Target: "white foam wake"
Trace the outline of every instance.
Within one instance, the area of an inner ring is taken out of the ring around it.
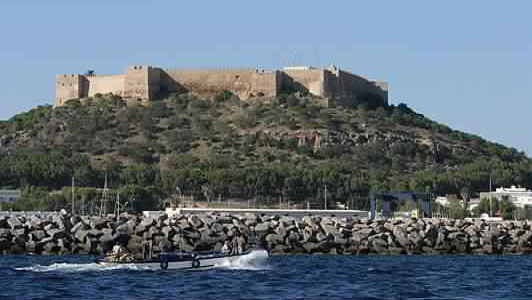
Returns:
[[[227,258],[220,264],[215,267],[218,267],[239,270],[265,270],[269,269],[267,262],[269,256],[267,250],[254,250],[248,254],[241,256],[231,258]]]
[[[129,270],[146,270],[148,268],[132,264],[109,265],[105,265],[94,263],[77,264],[75,263],[55,263],[50,265],[37,265],[25,267],[15,268],[15,270],[21,271],[44,272],[68,272],[66,273],[84,272],[105,271],[122,269]]]
[[[134,264],[109,264],[87,263],[56,263],[49,265],[37,265],[14,268],[18,271],[45,272],[62,272],[66,273],[89,272],[103,271],[120,270],[136,270],[141,271],[150,270],[149,266],[141,266]],[[246,255],[224,259],[222,263],[216,266],[217,267],[239,270],[263,270],[268,269],[267,263],[268,255],[267,251],[263,250],[255,250]]]

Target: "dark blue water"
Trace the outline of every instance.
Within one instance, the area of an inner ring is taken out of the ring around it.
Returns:
[[[242,265],[219,267],[197,271],[149,271],[132,268],[103,268],[89,262],[94,258],[86,256],[31,257],[27,256],[0,256],[0,299],[241,299],[484,299],[532,299],[532,257],[506,256],[301,256],[273,256],[267,263],[260,266]]]

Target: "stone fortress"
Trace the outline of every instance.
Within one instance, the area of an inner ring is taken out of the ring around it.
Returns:
[[[197,95],[208,96],[226,90],[230,91],[241,99],[245,100],[254,97],[272,97],[288,92],[297,92],[308,93],[329,100],[333,100],[335,105],[352,105],[362,100],[375,99],[387,102],[388,98],[388,82],[373,81],[333,66],[327,68],[309,67],[285,67],[280,70],[267,70],[255,68],[235,69],[167,69],[150,66],[129,66],[126,73],[113,75],[93,74],[61,74],[56,76],[56,106],[63,106],[66,100],[90,97],[99,94],[106,94],[110,93],[120,96],[129,103],[147,104],[165,93],[175,93],[190,92]]]

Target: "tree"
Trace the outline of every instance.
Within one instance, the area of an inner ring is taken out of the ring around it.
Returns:
[[[159,209],[160,205],[160,201],[161,193],[160,189],[152,186],[143,187],[136,185],[128,185],[120,187],[119,191],[121,198],[126,200],[121,202],[122,206],[127,203],[127,207],[131,208],[135,213],[140,213],[147,210],[155,210]]]
[[[462,219],[466,217],[467,215],[467,211],[465,205],[459,201],[451,201],[449,205],[449,217],[455,219]]]
[[[503,219],[508,220],[510,220],[514,218],[514,216],[513,214],[515,209],[516,209],[513,203],[508,199],[502,199],[502,201],[500,201],[500,215]]]

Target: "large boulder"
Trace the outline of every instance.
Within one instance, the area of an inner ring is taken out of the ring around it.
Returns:
[[[70,229],[71,225],[68,221],[61,216],[55,215],[52,218],[53,223],[57,225],[56,226],[57,228],[66,230]]]
[[[199,232],[195,230],[183,230],[182,232],[184,236],[190,239],[195,239],[197,240],[201,238],[201,236]]]
[[[6,216],[0,216],[0,229],[4,228],[8,228],[7,218],[9,217]]]
[[[0,251],[5,251],[9,249],[10,249],[11,245],[11,241],[8,239],[4,238],[0,238]]]
[[[193,227],[195,228],[199,228],[203,226],[204,224],[204,223],[200,217],[196,215],[191,215],[188,219],[189,224]]]
[[[269,232],[270,232],[271,228],[270,226],[270,222],[265,222],[257,224],[254,228],[255,233],[260,236],[265,235]]]
[[[311,253],[315,252],[319,250],[321,245],[319,244],[321,243],[310,242],[306,242],[302,244],[302,246],[306,253]]]
[[[331,236],[340,235],[340,232],[336,226],[325,223],[324,224],[323,220],[321,226],[324,232],[327,236]]]
[[[52,222],[48,219],[50,218],[45,218],[37,216],[31,216],[27,222],[30,228],[35,229],[42,229],[47,225],[51,223]]]
[[[97,229],[99,230],[107,227],[107,220],[104,218],[99,217],[95,217],[90,221],[90,225],[93,229]]]
[[[29,236],[32,241],[39,241],[46,237],[46,232],[43,230],[33,230],[35,231],[31,231]]]
[[[388,244],[386,240],[379,238],[374,238],[370,243],[372,250],[377,253],[385,253],[388,251],[387,246],[388,248]]]
[[[171,239],[175,234],[176,232],[174,228],[170,226],[164,226],[161,230],[161,231],[167,239]]]
[[[65,235],[65,230],[63,229],[52,229],[45,232],[54,240],[58,240],[57,239],[63,238],[67,235]]]
[[[265,240],[269,245],[270,247],[268,248],[272,248],[272,245],[279,244],[284,244],[284,237],[278,234],[269,234],[265,236]]]
[[[81,243],[85,243],[86,240],[88,235],[89,235],[89,231],[87,230],[78,230],[74,235],[75,239]]]
[[[81,222],[76,223],[70,230],[71,233],[74,234],[79,230],[87,230],[91,228],[83,222],[79,221]]]
[[[23,227],[24,225],[22,221],[17,217],[11,217],[7,219],[7,223],[9,227],[9,228],[14,229],[18,229]]]

